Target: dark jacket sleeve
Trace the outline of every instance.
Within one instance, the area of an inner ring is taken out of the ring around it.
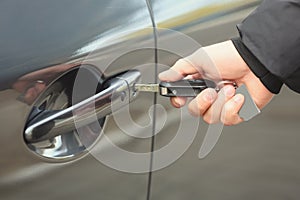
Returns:
[[[294,91],[300,93],[300,0],[264,0],[258,8],[241,23],[237,26],[241,37],[232,40],[235,46],[240,54],[253,72],[272,93],[279,93],[281,86],[285,84]]]

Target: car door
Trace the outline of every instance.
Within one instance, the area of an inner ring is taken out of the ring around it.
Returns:
[[[17,199],[136,199],[146,199],[148,189],[148,173],[150,166],[151,137],[153,132],[152,114],[155,98],[154,94],[137,94],[132,90],[134,82],[155,82],[156,73],[155,66],[155,40],[152,21],[147,1],[135,0],[124,1],[120,0],[56,1],[21,1],[10,0],[0,2],[0,24],[1,28],[0,39],[1,48],[0,71],[0,123],[1,127],[0,152],[0,199],[12,200]]]
[[[154,154],[153,161],[156,171],[152,173],[151,199],[281,199],[299,199],[299,193],[297,189],[299,185],[299,147],[297,143],[299,136],[299,126],[297,121],[299,117],[299,102],[292,92],[284,88],[281,95],[277,98],[265,109],[261,115],[250,121],[234,127],[223,127],[223,132],[218,142],[211,153],[203,159],[198,158],[199,150],[209,127],[201,119],[197,120],[189,115],[186,107],[180,110],[171,107],[168,99],[160,98],[158,103],[164,107],[166,112],[165,116],[158,116],[159,121],[165,120],[165,125],[155,137],[155,150],[158,154]],[[151,2],[157,29],[159,66],[162,71],[173,65],[176,60],[189,54],[202,46],[208,45],[227,40],[237,35],[236,24],[240,22],[258,5],[260,1],[217,1],[181,1],[177,2],[153,0]],[[174,157],[173,162],[162,163],[161,155],[164,148],[171,148],[170,153],[164,158]],[[175,140],[177,145],[170,147]],[[291,105],[290,109],[285,105]]]

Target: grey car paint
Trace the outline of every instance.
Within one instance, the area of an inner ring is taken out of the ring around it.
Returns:
[[[73,162],[49,160],[39,156],[29,149],[24,141],[23,133],[26,122],[35,101],[50,83],[75,66],[82,64],[92,65],[105,77],[109,77],[133,68],[145,63],[154,63],[154,39],[151,19],[146,1],[132,0],[126,2],[118,0],[114,1],[29,1],[25,2],[13,1],[4,1],[0,2],[1,17],[0,21],[1,31],[0,35],[1,53],[0,66],[1,71],[0,114],[1,127],[0,154],[1,158],[0,181],[0,199],[134,199],[146,199],[148,175],[144,174],[138,175],[122,173],[104,166],[91,155],[80,156],[81,159]],[[126,135],[114,122],[114,118],[107,116],[103,131],[116,144],[128,149],[133,148],[137,151],[150,151],[150,140],[139,141]],[[144,94],[135,102],[134,119],[138,124],[148,120],[148,108],[153,105],[153,94]],[[146,81],[153,81],[154,76],[154,65],[152,64],[144,69],[145,74],[142,78]],[[107,150],[107,144],[98,144]],[[136,33],[135,37],[130,36],[130,33]],[[132,39],[128,40],[129,35]]]
[[[290,92],[285,91],[281,100],[275,100],[263,115],[246,124],[224,129],[224,134],[210,157],[200,161],[197,156],[207,126],[202,121],[196,140],[186,153],[173,165],[152,174],[152,184],[148,186],[148,174],[129,174],[117,171],[105,166],[89,154],[70,162],[60,162],[50,161],[34,154],[26,145],[23,138],[23,132],[26,121],[35,100],[43,90],[35,85],[37,80],[44,78],[48,84],[59,77],[67,70],[81,63],[95,66],[106,78],[147,63],[148,67],[142,69],[142,82],[154,82],[156,78],[155,61],[155,36],[158,44],[174,40],[164,38],[159,29],[154,29],[157,35],[153,35],[153,26],[146,1],[137,0],[123,1],[119,0],[83,1],[30,1],[22,2],[9,0],[0,2],[0,42],[1,46],[0,55],[0,123],[1,127],[0,152],[0,199],[141,199],[146,199],[147,195],[153,199],[285,199],[297,199],[299,195],[299,172],[297,160],[299,160],[297,140],[299,111],[281,106],[287,103],[297,108],[298,103]],[[236,35],[235,25],[254,9],[258,1],[222,1],[170,1],[150,0],[154,19],[158,27],[172,29],[186,34],[203,46],[228,39]],[[126,135],[117,125],[112,116],[107,116],[103,130],[115,144],[127,150],[135,152],[149,152],[151,147],[151,139],[135,139]],[[158,98],[158,103],[164,106],[168,113],[167,123],[155,139],[155,150],[165,146],[174,136],[178,127],[180,111],[170,107],[168,99]],[[150,94],[140,94],[136,101],[130,105],[133,121],[144,125],[149,123],[148,111],[154,102],[154,96]],[[178,55],[159,51],[159,63],[169,67],[178,59]],[[193,48],[182,49],[182,54],[187,55],[197,49]],[[108,145],[98,140],[97,146],[109,149]],[[34,86],[34,91],[28,99],[24,95]],[[153,127],[146,127],[146,132],[151,132]],[[191,118],[186,116],[185,121],[189,122]],[[148,157],[149,170],[151,163]]]

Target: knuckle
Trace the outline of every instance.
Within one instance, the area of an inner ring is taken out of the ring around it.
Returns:
[[[217,122],[213,119],[214,118],[209,115],[204,115],[203,118],[204,121],[209,124],[213,124]]]
[[[225,108],[227,107],[225,105],[224,107],[221,115],[221,119],[220,119],[223,124],[227,126],[229,126],[233,125],[232,118],[232,116],[229,111],[230,109],[229,110]]]
[[[234,110],[235,106],[233,103],[229,102],[230,103],[225,103],[223,109],[224,113],[227,113],[225,114],[232,112]]]
[[[185,59],[182,58],[180,59],[175,62],[175,66],[180,66],[188,64],[187,63]]]
[[[221,121],[225,126],[231,126],[236,124],[232,121],[226,118],[223,118],[222,116]]]
[[[200,114],[202,117],[207,110],[208,110],[211,105],[211,103],[207,101],[203,100],[204,99],[203,96],[204,95],[206,94],[199,94],[196,99],[197,105],[197,106],[199,109]]]
[[[228,121],[228,119],[232,119],[233,117],[235,106],[231,103],[225,103],[222,109],[221,119],[225,121],[225,120]]]
[[[233,123],[224,123],[225,126],[232,126],[236,124]]]
[[[233,115],[232,114],[228,114],[226,115],[222,115],[221,118],[221,122],[226,126],[231,126],[236,125],[242,122],[242,121],[238,115],[237,114]]]

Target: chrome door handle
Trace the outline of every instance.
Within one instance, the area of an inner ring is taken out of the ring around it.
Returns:
[[[25,139],[29,144],[51,139],[59,135],[72,131],[89,124],[95,122],[95,115],[97,120],[98,119],[102,118],[112,113],[112,106],[114,110],[121,108],[131,102],[136,97],[136,93],[134,86],[139,80],[141,75],[139,71],[132,70],[110,79],[105,82],[106,88],[100,92],[66,109],[57,111],[43,111],[30,121],[25,129]]]

